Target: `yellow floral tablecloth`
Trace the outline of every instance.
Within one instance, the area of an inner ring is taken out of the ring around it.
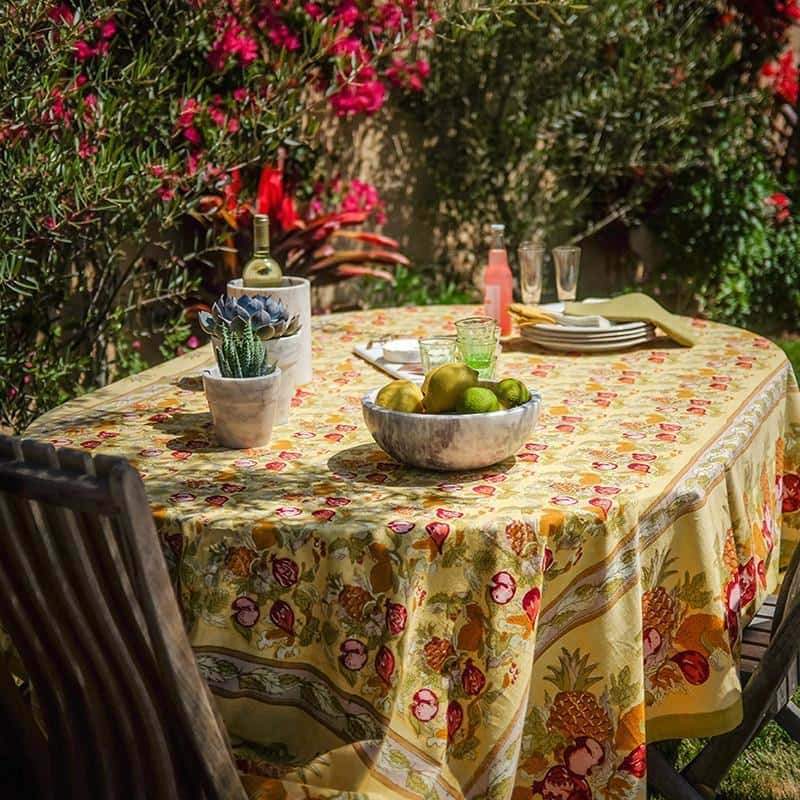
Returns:
[[[360,397],[387,379],[351,353],[354,344],[385,335],[447,332],[474,307],[374,311],[315,318],[313,332],[315,381],[298,391],[289,425],[278,427],[268,448],[229,452],[216,446],[198,374],[211,355],[205,348],[68,404],[42,417],[28,432],[54,443],[127,456],[142,473],[179,590],[191,639],[232,735],[256,744],[243,750],[244,767],[324,787],[369,793],[374,797],[611,800],[645,796],[645,740],[714,734],[737,725],[741,712],[735,653],[740,629],[778,580],[779,563],[800,533],[800,402],[791,370],[782,352],[760,336],[695,320],[700,345],[689,350],[666,343],[609,355],[561,356],[513,342],[501,358],[500,373],[521,377],[540,392],[545,406],[538,427],[515,459],[469,474],[433,474],[401,468],[373,443],[361,420]]]

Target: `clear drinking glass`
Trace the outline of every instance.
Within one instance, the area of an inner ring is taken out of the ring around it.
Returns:
[[[419,345],[422,368],[424,374],[441,365],[454,362],[459,360],[459,353],[457,340],[456,336],[433,336],[419,339]]]
[[[580,266],[581,248],[576,246],[562,246],[554,249],[553,254],[555,266],[557,294],[559,301],[575,300]]]
[[[457,337],[458,345],[462,360],[473,369],[477,371],[481,380],[493,380],[499,344],[499,327],[493,318],[485,317],[471,317],[456,322]]]
[[[541,299],[543,266],[546,250],[543,246],[530,242],[523,242],[518,249],[518,255],[520,267],[520,287],[523,304],[539,305]]]

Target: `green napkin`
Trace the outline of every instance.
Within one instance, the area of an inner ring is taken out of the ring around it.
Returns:
[[[687,320],[668,311],[648,295],[641,293],[624,294],[605,302],[591,303],[566,302],[564,314],[579,316],[599,315],[614,321],[648,321],[660,328],[663,332],[679,344],[691,347],[698,342]]]

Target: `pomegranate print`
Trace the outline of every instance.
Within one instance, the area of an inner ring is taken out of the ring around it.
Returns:
[[[265,463],[265,469],[272,471],[281,471],[286,467],[286,463],[282,461],[273,461]]]
[[[229,498],[223,495],[213,495],[205,498],[205,502],[210,505],[218,507],[222,506],[228,502]]]
[[[766,589],[767,585],[766,566],[766,561],[759,561],[757,570],[758,578],[759,582],[763,589]]]
[[[407,620],[407,609],[401,604],[386,600],[386,625],[391,635],[395,636],[399,634],[405,629]]]
[[[331,509],[318,509],[312,512],[312,514],[315,518],[325,521],[329,521],[335,516],[336,512]]]
[[[495,494],[495,488],[491,486],[487,485],[474,486],[473,491],[484,496],[491,496]]]
[[[391,651],[385,646],[381,646],[375,659],[375,669],[380,678],[388,685],[391,683],[391,678],[395,669],[395,658]]]
[[[708,680],[710,672],[709,663],[706,657],[702,654],[696,651],[683,651],[674,655],[671,660],[679,666],[683,675],[687,682],[693,685],[699,685],[703,684]]]
[[[469,695],[476,696],[483,690],[486,682],[485,676],[481,670],[475,666],[471,659],[468,658],[461,677],[462,686],[465,692]]]
[[[227,494],[233,494],[239,492],[244,491],[246,487],[242,484],[230,483],[225,483],[220,487],[223,492]]]
[[[278,507],[275,512],[279,517],[293,517],[300,516],[302,513],[301,509],[294,507]]]
[[[649,473],[650,469],[649,465],[643,463],[637,462],[632,462],[627,465],[628,469],[639,472],[644,473]]]
[[[444,520],[450,519],[459,518],[463,516],[463,512],[454,511],[447,509],[442,508],[438,508],[436,512],[437,517]]]
[[[532,625],[535,624],[539,613],[541,601],[541,592],[539,588],[534,587],[527,592],[523,598],[522,603],[523,609],[529,618]]]
[[[613,486],[598,485],[594,485],[593,489],[596,494],[603,496],[613,496],[617,494],[621,491],[619,487]]]
[[[564,752],[564,762],[571,773],[582,777],[587,775],[592,769],[605,761],[605,754],[602,746],[596,739],[582,735],[576,739],[574,744],[566,748]]]
[[[245,628],[251,628],[258,622],[260,615],[260,611],[256,602],[247,596],[239,596],[233,602],[231,607],[234,612],[233,617],[238,625]]]
[[[612,501],[607,498],[601,497],[594,497],[589,500],[589,504],[601,510],[604,519],[607,517],[608,513],[612,506]]]
[[[651,627],[643,631],[643,644],[645,661],[648,661],[652,656],[657,656],[663,642],[662,635],[658,629]]]
[[[414,695],[411,707],[411,711],[415,718],[422,722],[428,722],[435,718],[438,713],[439,707],[439,703],[436,694],[427,688],[419,689]]]
[[[282,600],[277,600],[272,606],[269,613],[270,620],[279,628],[292,635],[294,634],[293,628],[295,619],[293,610],[288,603]]]
[[[516,582],[509,572],[501,571],[495,574],[491,579],[489,587],[492,600],[499,605],[505,605],[513,598],[516,592]]]
[[[783,477],[782,512],[785,514],[792,513],[800,509],[800,475],[787,473]]]
[[[543,572],[547,572],[554,562],[554,558],[552,550],[549,548],[545,547],[544,551],[542,567]]]
[[[571,773],[565,766],[559,765],[550,768],[542,780],[535,782],[532,786],[532,792],[534,796],[539,794],[543,800],[592,800],[591,790],[587,782],[582,778]]]
[[[741,594],[741,608],[745,608],[754,598],[756,593],[756,570],[755,561],[752,556],[746,564],[739,567],[739,578]]]
[[[272,563],[272,573],[275,580],[283,587],[288,588],[297,583],[299,576],[299,567],[296,562],[289,558],[273,558]]]
[[[415,524],[407,521],[398,520],[388,523],[387,527],[395,533],[398,534],[408,534],[415,526]]]
[[[351,502],[350,499],[343,497],[326,497],[326,505],[333,507],[339,507],[347,505]]]
[[[435,544],[439,553],[442,553],[442,547],[450,532],[450,527],[446,523],[440,522],[431,522],[426,527],[426,531]]]
[[[452,741],[463,723],[464,713],[460,703],[453,699],[448,705],[446,714],[447,722],[447,726],[448,740]]]
[[[340,646],[340,654],[339,658],[342,665],[347,669],[353,671],[358,671],[362,669],[366,663],[368,658],[367,646],[359,640],[350,638],[344,641]]]
[[[170,500],[175,503],[186,502],[190,502],[196,499],[196,497],[194,494],[186,492],[179,492],[170,496]]]
[[[646,753],[646,744],[640,744],[624,759],[619,768],[622,771],[628,772],[637,778],[643,778],[646,773],[646,766],[647,762]]]

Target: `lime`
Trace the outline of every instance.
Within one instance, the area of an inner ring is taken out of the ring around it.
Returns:
[[[490,389],[476,386],[465,390],[458,404],[457,409],[458,413],[485,413],[499,411],[503,409],[495,395]]]
[[[417,384],[407,380],[395,380],[386,385],[379,391],[375,401],[377,405],[393,410],[412,413],[422,413],[422,406],[423,396]]]
[[[496,396],[505,408],[511,408],[522,404],[530,400],[531,395],[528,389],[524,384],[517,380],[512,378],[509,378],[499,381],[494,389]]]
[[[458,362],[439,366],[428,374],[424,385],[425,389],[424,402],[426,411],[430,413],[442,413],[454,411],[461,397],[466,389],[476,386],[478,381],[478,373],[463,363]]]

